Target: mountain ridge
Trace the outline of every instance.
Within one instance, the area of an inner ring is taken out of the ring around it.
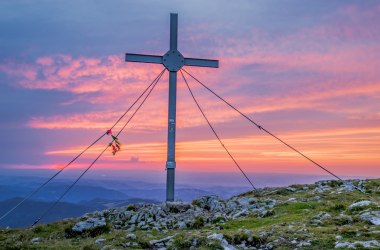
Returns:
[[[224,200],[216,196],[203,196],[190,202],[173,202],[158,204],[135,204],[124,207],[114,208],[87,214],[77,219],[69,219],[28,229],[0,229],[0,247],[16,249],[161,249],[328,249],[336,248],[345,249],[380,249],[380,209],[379,205],[380,187],[380,179],[368,179],[370,180],[321,181],[308,185],[293,185],[286,187],[260,189],[260,193],[249,192]],[[365,193],[358,192],[355,187],[362,189]]]

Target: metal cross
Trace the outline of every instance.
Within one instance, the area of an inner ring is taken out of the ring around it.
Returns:
[[[167,157],[166,165],[167,175],[167,180],[166,201],[174,201],[174,193],[175,171],[176,164],[175,159],[175,143],[176,121],[176,100],[177,78],[177,71],[181,69],[184,66],[190,66],[211,67],[218,68],[219,64],[218,60],[199,59],[191,58],[186,58],[178,51],[177,46],[178,20],[178,14],[174,13],[170,13],[170,50],[162,56],[136,54],[126,53],[125,61],[150,63],[163,64],[169,72],[169,96],[168,121]]]

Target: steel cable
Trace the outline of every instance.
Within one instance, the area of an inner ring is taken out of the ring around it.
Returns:
[[[263,131],[279,141],[283,144],[297,153],[315,165],[323,170],[336,178],[341,181],[345,181],[344,180],[326,168],[322,166],[301,152],[278,137],[254,121],[235,107],[219,95],[217,94],[203,83],[191,74],[184,69],[181,69],[197,82],[229,106],[253,124],[259,129]],[[354,185],[353,184],[353,188],[363,193],[366,193],[358,187]]]
[[[32,228],[35,225],[53,209],[62,199],[75,185],[85,174],[87,171],[91,169],[91,168],[104,153],[107,149],[113,142],[116,139],[112,139],[111,143],[109,143],[106,147],[97,157],[82,173],[64,192],[43,214],[32,224]],[[162,76],[165,70],[166,69],[164,69],[155,80],[155,82],[151,88],[148,93],[129,119],[128,120],[123,127],[118,133],[116,137],[122,132],[132,119],[142,106],[145,102],[155,87]]]
[[[233,161],[238,168],[256,192],[259,192],[252,182],[241,167],[240,166],[223,143],[222,141],[211,124],[200,106],[193,93],[185,77],[181,69],[181,71],[180,71],[184,81],[191,95],[199,110],[202,114],[210,128],[218,140],[229,156]]]

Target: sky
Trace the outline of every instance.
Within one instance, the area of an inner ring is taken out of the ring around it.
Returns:
[[[162,55],[169,50],[169,13],[179,13],[178,49],[186,57],[219,59],[219,69],[190,67],[184,68],[256,122],[328,169],[341,176],[380,177],[380,28],[380,3],[376,1],[191,1],[42,1],[16,1],[0,1],[0,173],[9,170],[58,170],[109,128],[162,70],[164,66],[124,62],[125,52]],[[276,173],[321,175],[325,173],[252,125],[194,81],[188,78],[189,83],[206,114],[225,145],[243,169],[252,176],[256,173]],[[164,179],[165,173],[167,129],[168,76],[166,72],[149,98],[120,136],[123,149],[114,156],[109,148],[93,169],[130,173],[157,173],[158,179]],[[195,105],[179,74],[177,90],[177,122],[176,171],[180,174],[193,173],[233,173],[239,176],[239,171],[220,145]],[[105,137],[69,168],[85,168],[110,141],[110,137]],[[127,120],[128,116],[114,130],[115,134]]]

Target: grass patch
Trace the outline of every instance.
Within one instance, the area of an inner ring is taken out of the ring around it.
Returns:
[[[142,249],[152,249],[152,247],[150,243],[148,241],[144,240],[138,240],[138,242],[137,242],[141,248]]]
[[[210,241],[207,245],[207,249],[217,250],[221,250],[225,249],[221,246],[220,242],[216,241],[212,241],[211,243]]]
[[[173,244],[169,249],[187,250],[188,249],[193,246],[197,248],[204,247],[207,245],[207,238],[200,236],[194,236],[188,237],[183,233],[182,233],[175,236]]]
[[[344,237],[347,238],[352,238],[356,236],[357,232],[358,231],[354,228],[349,226],[344,226],[339,229],[339,234]]]
[[[354,207],[349,209],[349,213],[351,214],[355,214],[362,211],[367,210],[378,210],[379,208],[380,207],[375,204],[371,204],[367,206],[360,206]]]
[[[315,202],[293,202],[291,203],[285,203],[280,205],[276,207],[279,212],[284,213],[288,212],[293,213],[299,213],[306,209],[311,210],[313,210],[322,204]]]
[[[242,231],[239,231],[239,232],[231,234],[224,234],[224,238],[226,239],[229,244],[238,245],[242,243],[244,241],[247,246],[258,247],[259,247],[266,242],[266,238],[257,236],[255,235],[248,234]]]
[[[284,196],[288,195],[294,192],[291,191],[286,189],[280,189],[278,190],[273,194]]]
[[[84,250],[97,250],[98,248],[92,245],[86,245],[81,249]]]

